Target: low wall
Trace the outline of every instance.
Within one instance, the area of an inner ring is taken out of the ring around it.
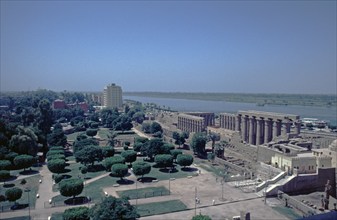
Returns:
[[[278,198],[284,202],[284,204],[287,204],[287,206],[290,206],[295,208],[300,211],[306,216],[308,216],[318,214],[321,212],[301,202],[281,191],[278,191]]]
[[[335,168],[320,168],[316,174],[300,174],[284,184],[279,186],[271,191],[267,193],[267,196],[275,196],[278,192],[275,190],[279,190],[288,194],[294,195],[310,193],[319,191],[322,192],[324,191],[327,180],[330,180],[331,188],[331,190],[330,195],[335,196],[336,194]]]

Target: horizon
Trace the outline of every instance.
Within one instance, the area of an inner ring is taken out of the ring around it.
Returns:
[[[336,1],[209,1],[166,1],[162,2],[146,1],[83,1],[1,1],[1,22],[0,91],[29,91],[41,88],[49,88],[54,91],[100,91],[111,81],[122,87],[124,91],[135,92],[155,91],[160,92],[207,93],[274,94],[337,94],[336,45]]]

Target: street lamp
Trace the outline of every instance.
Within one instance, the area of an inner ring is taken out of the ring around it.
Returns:
[[[27,189],[26,187],[25,192],[27,192],[28,196],[28,201],[29,215],[29,219],[31,219],[30,210],[30,199],[29,192],[31,191],[28,187]]]
[[[197,187],[195,187],[195,198],[194,196],[195,204],[195,217],[196,215],[197,201]]]
[[[137,184],[138,180],[136,177],[136,210],[137,208],[138,199],[138,195]]]

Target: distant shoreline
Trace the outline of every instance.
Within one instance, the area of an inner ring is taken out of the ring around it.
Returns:
[[[292,105],[309,106],[313,106],[328,107],[337,106],[337,95],[313,94],[259,94],[237,93],[202,93],[170,92],[123,92],[123,95],[128,96],[150,97],[155,98],[163,98],[184,99],[193,100],[216,101],[232,102],[247,103],[254,103],[261,106],[266,105],[278,105],[283,106]]]

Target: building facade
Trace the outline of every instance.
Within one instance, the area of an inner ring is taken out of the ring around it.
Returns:
[[[122,90],[120,86],[116,86],[118,85],[112,83],[106,86],[103,91],[103,104],[105,107],[112,108],[122,108],[123,103],[122,96]]]

